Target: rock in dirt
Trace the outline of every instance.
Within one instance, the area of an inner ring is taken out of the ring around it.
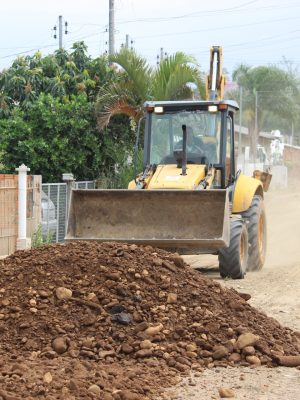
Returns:
[[[296,355],[298,356],[283,356],[275,357],[275,358],[279,365],[287,367],[296,367],[300,366],[300,355]]]
[[[123,343],[121,346],[121,351],[126,354],[129,354],[133,352],[134,350],[132,346],[131,346],[127,343]]]
[[[248,332],[240,335],[237,340],[236,345],[238,349],[243,349],[243,348],[248,346],[252,346],[259,341],[260,337],[251,333],[252,332]]]
[[[118,313],[116,313],[112,315],[111,320],[120,324],[124,325],[128,325],[132,323],[133,321],[132,315],[128,313],[122,312]]]
[[[251,299],[251,295],[247,293],[244,293],[240,292],[238,293],[241,298],[242,298],[246,301],[250,300]]]
[[[172,262],[178,267],[184,267],[184,261],[183,259],[179,254],[175,253],[175,254],[169,257]]]
[[[131,392],[128,390],[123,390],[119,393],[120,399],[121,400],[140,400],[140,396],[136,394]]]
[[[246,361],[251,364],[257,366],[261,365],[261,361],[257,356],[253,355],[249,355],[247,356],[246,357]]]
[[[52,374],[50,372],[46,372],[43,377],[43,381],[47,384],[51,383],[53,379]]]
[[[235,396],[235,395],[234,391],[230,388],[228,388],[222,387],[218,389],[220,398],[234,398]]]
[[[62,354],[66,352],[68,348],[67,342],[65,338],[63,337],[58,337],[54,339],[52,343],[52,347],[55,352],[59,354]]]
[[[163,326],[160,322],[159,324],[155,326],[149,327],[144,331],[145,334],[149,336],[154,336],[160,332],[163,328]]]
[[[153,343],[149,340],[146,339],[146,340],[141,341],[140,346],[141,349],[151,349],[153,347]]]
[[[96,396],[100,396],[101,392],[101,390],[99,386],[95,384],[91,385],[88,389],[88,392],[95,394]]]
[[[251,355],[250,356],[255,354],[255,348],[252,346],[247,346],[242,349],[242,353],[246,356],[247,356]]]
[[[234,362],[232,363],[236,363],[240,361],[241,361],[241,355],[238,353],[232,353],[229,357],[229,361]]]
[[[72,297],[72,290],[69,289],[64,287],[58,287],[55,292],[58,299],[61,300],[67,300]]]
[[[216,346],[214,352],[212,354],[213,359],[215,360],[219,360],[227,356],[229,353],[228,349],[224,346]]]
[[[167,299],[167,303],[172,304],[176,303],[177,301],[177,294],[175,293],[169,293]]]

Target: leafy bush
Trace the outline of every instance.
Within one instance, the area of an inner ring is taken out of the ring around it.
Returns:
[[[41,246],[45,244],[49,244],[52,242],[53,234],[54,233],[48,232],[46,238],[43,238],[41,224],[39,224],[37,229],[33,234],[31,240],[31,246],[32,248],[36,248]]]

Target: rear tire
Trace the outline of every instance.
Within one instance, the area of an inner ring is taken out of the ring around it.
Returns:
[[[240,219],[231,221],[230,230],[230,244],[228,248],[224,248],[219,251],[219,268],[220,274],[222,278],[243,279],[246,272],[248,260],[248,234],[246,226],[243,220]]]
[[[267,240],[266,223],[266,218],[263,199],[258,195],[254,195],[250,208],[246,212],[242,213],[242,217],[246,222],[248,233],[248,241],[249,245],[248,254],[248,264],[247,271],[255,271],[259,270],[263,267],[265,260]]]

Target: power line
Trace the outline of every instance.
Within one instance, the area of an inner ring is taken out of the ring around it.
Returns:
[[[257,46],[256,41],[251,41],[249,42],[244,42],[226,45],[222,46],[227,48],[226,53],[235,50],[230,48],[233,47],[244,46],[248,45],[248,47],[245,47],[239,51],[250,49],[251,46],[260,47],[268,45],[268,43],[264,44],[259,43]],[[33,51],[37,51],[43,49],[56,46],[52,44],[48,44],[50,45],[37,46],[28,50],[14,53],[3,56],[0,57],[2,59],[29,53]],[[88,35],[82,36],[70,37],[70,39],[66,40],[66,43],[70,43],[75,41],[82,40],[105,33],[107,32],[105,30],[100,32],[96,31]],[[274,35],[267,37],[259,39],[259,42],[269,40],[273,40],[279,37],[282,37],[282,33],[277,35]],[[294,40],[299,38],[299,36],[295,36],[297,37],[292,37],[282,38],[281,42],[286,41]],[[207,54],[207,49],[203,50],[199,50],[195,48],[193,49],[190,48],[189,50],[198,50],[197,53],[200,54]],[[292,31],[288,32],[288,34],[298,32],[300,31],[299,29]],[[152,49],[144,49],[144,51],[152,51]],[[295,47],[291,46],[287,48]],[[19,48],[21,47],[16,47]]]
[[[135,36],[136,39],[149,39],[157,37],[168,37],[185,35],[195,33],[207,32],[212,31],[214,32],[218,30],[231,29],[241,28],[246,27],[260,25],[264,24],[277,22],[281,22],[300,19],[300,15],[299,17],[284,18],[265,20],[257,22],[245,24],[231,25],[224,26],[218,27],[207,28],[196,30],[187,31],[181,32],[177,32],[161,34],[150,35],[140,36]],[[86,23],[79,28],[75,31],[69,33],[75,33],[83,29],[84,27],[91,26],[105,27],[105,26],[98,24]],[[104,30],[102,33],[107,31]],[[277,35],[280,36],[282,35]]]
[[[260,0],[256,0],[251,2],[245,3],[242,5],[225,9],[214,10],[204,11],[193,12],[191,13],[174,16],[169,17],[149,18],[140,18],[129,20],[116,20],[120,24],[140,22],[148,22],[152,23],[155,22],[166,22],[175,20],[179,19],[192,18],[196,18],[206,16],[213,16],[225,14],[231,12],[246,12],[272,8],[272,9],[286,9],[291,8],[300,7],[300,5],[298,4],[287,6],[286,5],[282,6],[266,6],[254,8],[246,8],[248,9],[241,8],[256,2]]]
[[[3,59],[16,56],[20,56],[24,54],[27,54],[32,52],[41,50],[47,48],[54,47],[57,45],[53,44],[49,44],[49,45],[38,46],[34,48],[32,48],[28,50],[10,54],[4,55],[6,56],[1,56],[0,59]],[[105,33],[105,31],[100,32],[98,31],[89,35],[77,37],[68,39],[65,43],[68,44],[72,42],[74,43],[76,41],[82,40],[95,36],[100,34],[98,33]]]
[[[196,15],[208,13],[212,13],[227,12],[236,10],[252,4],[257,2],[260,0],[252,0],[237,6],[223,9],[206,11],[191,12],[191,13],[180,15],[170,17],[162,18],[147,18],[123,21],[119,21],[119,23],[140,22],[151,22],[162,21],[164,22],[170,20],[180,19],[190,17],[195,17]]]
[[[183,18],[194,17],[198,17],[206,16],[202,13],[208,13],[213,15],[213,13],[217,13],[227,11],[225,12],[230,12],[238,8],[243,7],[240,5],[235,8],[231,8],[218,10],[213,10],[193,12],[191,13],[168,17],[152,18],[142,18],[132,19],[116,20],[117,23],[120,24],[139,22],[165,22]],[[276,5],[247,9],[242,9],[239,11],[243,12],[256,11],[262,9],[267,9],[272,8],[272,10],[281,9],[286,9],[291,8],[300,7],[300,3],[298,3],[287,6],[286,5],[274,6]],[[78,29],[79,30],[87,26],[103,26],[103,24],[88,22],[90,23],[84,23],[84,25],[77,23],[72,24],[74,25],[82,25]],[[263,21],[256,24],[264,23],[273,22],[278,22],[290,19],[288,18],[286,19],[271,20]],[[224,29],[217,26],[215,26],[208,30],[215,30]],[[235,27],[250,26],[250,24],[244,24],[231,27]],[[299,18],[298,16],[294,19]],[[256,2],[260,0],[256,0]],[[253,2],[249,2],[249,4]],[[255,25],[256,23],[252,24]]]
[[[263,21],[252,23],[235,25],[231,25],[219,27],[206,28],[198,30],[187,31],[183,32],[176,32],[163,34],[159,34],[142,36],[138,36],[135,38],[140,39],[151,38],[158,37],[179,36],[187,34],[196,33],[207,32],[212,31],[214,32],[218,30],[230,29],[241,28],[251,26],[259,25],[269,23],[280,22],[292,20],[296,20],[300,19],[300,15],[299,17],[287,18],[283,18],[271,20]]]
[[[279,35],[274,35],[262,38],[252,41],[244,42],[229,44],[223,44],[223,48],[227,49],[226,50],[226,54],[231,51],[236,51],[234,47],[238,47],[243,46],[243,48],[238,50],[240,51],[247,50],[253,46],[257,47],[266,46],[270,44],[268,43],[259,43],[262,41],[268,41],[273,40],[279,38],[283,39],[277,40],[276,45],[278,42],[294,40],[299,38],[299,36],[295,36],[284,38],[281,37],[284,35],[280,34],[277,34]],[[193,48],[186,48],[186,51],[197,50],[197,54],[206,54],[208,49],[204,50],[200,50]],[[300,32],[300,29],[295,29],[297,30],[290,31],[285,34],[286,35],[288,34],[292,34],[296,32]]]
[[[10,55],[1,56],[0,59],[3,59],[11,57],[18,56],[25,54],[31,53],[31,52],[40,50],[46,48],[53,47],[57,46],[53,44],[49,45],[46,45],[38,48],[34,48],[29,50],[17,53],[9,54]]]

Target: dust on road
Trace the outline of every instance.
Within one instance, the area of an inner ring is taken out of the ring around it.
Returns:
[[[299,331],[300,327],[300,191],[287,191],[271,192],[266,194],[265,200],[268,228],[268,251],[265,265],[260,272],[248,272],[244,280],[221,280],[219,276],[217,256],[186,256],[185,260],[194,267],[199,269],[209,276],[228,287],[232,287],[239,291],[248,293],[252,296],[249,303],[267,314],[277,319],[281,324]],[[300,370],[283,368],[272,370],[260,367],[255,369],[244,368],[246,369],[207,370],[199,378],[195,377],[184,381],[181,388],[174,395],[174,399],[218,399],[218,387],[223,386],[233,388],[237,399],[278,400],[283,398],[290,399],[300,398]]]

